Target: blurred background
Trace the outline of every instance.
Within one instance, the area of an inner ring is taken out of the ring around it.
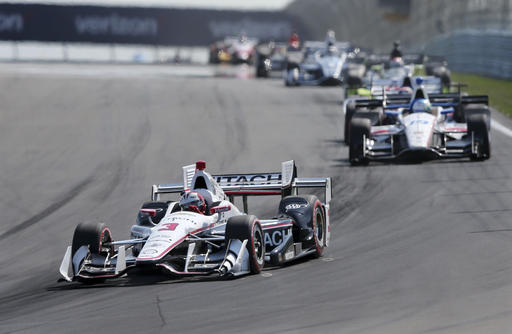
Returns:
[[[111,0],[105,1],[83,0],[57,0],[49,1],[20,0],[0,3],[0,61],[29,61],[34,60],[84,62],[126,62],[149,63],[183,62],[206,63],[208,59],[208,45],[227,36],[243,33],[260,40],[287,41],[292,32],[297,32],[302,40],[323,39],[328,28],[334,30],[338,40],[346,40],[362,47],[370,47],[376,51],[389,51],[394,40],[400,40],[404,50],[445,56],[452,70],[504,78],[512,78],[512,6],[510,0],[428,0],[316,0],[214,1],[198,0],[190,1],[168,0]]]

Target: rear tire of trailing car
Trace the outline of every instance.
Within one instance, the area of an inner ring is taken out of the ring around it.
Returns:
[[[489,159],[491,155],[490,138],[490,133],[488,127],[488,122],[487,115],[483,113],[473,113],[467,116],[467,129],[468,136],[473,136],[474,142],[475,147],[476,145],[476,153],[472,154],[470,158],[474,161],[478,161],[485,160]]]
[[[345,114],[344,133],[344,141],[346,145],[350,145],[350,122],[352,118],[356,111],[356,106],[354,101],[347,103]]]
[[[369,161],[365,155],[364,148],[364,141],[370,136],[371,128],[371,124],[369,119],[365,118],[354,117],[351,121],[350,128],[350,136],[349,157],[349,161],[352,166],[363,165],[368,165]]]
[[[490,111],[487,105],[483,104],[475,104],[473,105],[469,104],[471,105],[466,105],[462,107],[462,108],[464,115],[464,119],[461,121],[466,121],[466,123],[470,115],[477,114],[482,114],[486,115],[487,125],[488,130],[490,130],[490,120],[491,118]]]
[[[301,195],[299,196],[288,196],[282,199],[279,205],[279,213],[286,215],[293,219],[298,229],[299,233],[298,235],[294,235],[296,240],[301,240],[302,235],[299,231],[311,229],[313,232],[313,240],[309,241],[304,241],[307,247],[315,246],[315,257],[320,257],[324,251],[326,234],[326,220],[322,204],[315,195]]]
[[[105,254],[109,251],[112,255],[113,248],[110,246],[105,246],[105,242],[106,243],[113,241],[112,236],[110,230],[106,227],[104,223],[80,223],[75,229],[73,237],[72,246],[72,256],[82,246],[89,246],[89,251],[93,254]]]
[[[229,218],[226,227],[225,236],[226,240],[237,239],[241,241],[248,239],[246,248],[249,254],[250,270],[252,274],[260,273],[264,266],[265,247],[263,230],[261,224],[256,216],[252,215],[244,215],[240,216],[236,216]]]

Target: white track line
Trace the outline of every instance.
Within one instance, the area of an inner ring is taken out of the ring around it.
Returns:
[[[497,121],[492,119],[491,120],[491,127],[496,130],[512,138],[512,130],[506,127]]]

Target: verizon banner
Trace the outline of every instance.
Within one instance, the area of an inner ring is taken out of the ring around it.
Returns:
[[[179,45],[186,46],[205,45],[228,36],[235,36],[243,32],[249,36],[265,40],[286,40],[295,31],[307,36],[302,25],[293,18],[282,12],[250,12],[207,10],[149,8],[130,7],[74,6],[26,4],[0,4],[0,40],[27,41],[49,41],[140,44],[165,45]]]

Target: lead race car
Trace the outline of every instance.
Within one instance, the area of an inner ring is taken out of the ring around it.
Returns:
[[[142,267],[148,269],[161,269],[170,274],[178,276],[191,275],[202,275],[235,276],[259,273],[265,264],[280,265],[305,256],[321,256],[330,239],[329,205],[331,198],[331,178],[298,178],[294,161],[283,162],[281,172],[269,173],[211,175],[205,171],[206,163],[200,160],[196,164],[183,167],[183,184],[152,185],[151,202],[144,203],[137,216],[137,224],[131,227],[131,239],[114,241],[110,230],[103,224],[80,224],[76,227],[71,245],[67,248],[59,270],[66,281],[94,282],[121,276],[131,269]],[[269,219],[259,219],[255,216],[247,214],[248,208],[247,198],[251,196],[273,196],[281,196],[277,216]],[[322,200],[313,195],[299,195],[298,190],[304,188],[320,188]],[[182,194],[179,201],[162,201],[161,197],[167,194]],[[243,197],[243,211],[234,206],[235,197]]]
[[[379,99],[365,99],[355,100],[356,111],[350,122],[349,162],[353,165],[366,165],[373,160],[388,160],[401,158],[419,161],[444,158],[457,158],[468,157],[472,160],[484,160],[489,159],[491,154],[490,139],[490,115],[487,96],[465,96],[460,93],[440,94],[428,94],[418,79],[418,86],[411,96],[396,95],[392,96],[384,96]]]

